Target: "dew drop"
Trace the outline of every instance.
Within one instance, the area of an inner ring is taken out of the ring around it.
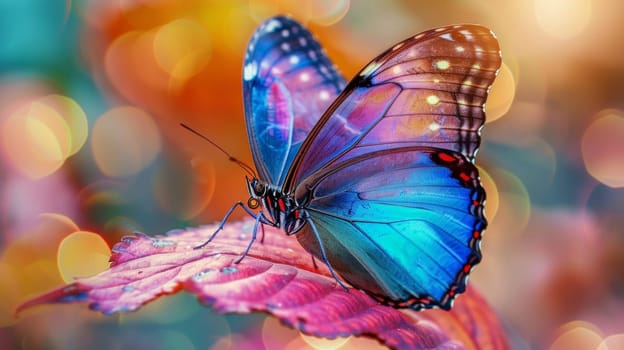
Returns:
[[[208,275],[216,271],[213,269],[207,269],[199,272],[194,275],[193,278],[194,281],[199,281],[203,279]]]
[[[152,241],[152,246],[156,248],[163,248],[173,246],[177,245],[176,244],[176,242],[167,240],[156,239]]]
[[[229,267],[225,267],[220,270],[222,274],[223,273],[228,274],[233,273],[238,271],[238,268],[237,268],[233,266],[227,266]]]

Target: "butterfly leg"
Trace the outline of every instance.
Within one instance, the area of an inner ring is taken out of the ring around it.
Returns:
[[[311,219],[308,218],[306,221],[310,226],[319,244],[322,259],[328,268],[332,276],[341,287],[346,291],[348,291],[348,287],[339,279],[330,263],[328,259],[323,245],[316,227]]]
[[[236,264],[240,263],[243,259],[243,258],[247,256],[252,246],[256,239],[258,230],[258,226],[264,224],[266,220],[262,212],[260,212],[256,215],[254,225],[252,232],[252,236],[245,250],[241,256],[233,262]]]
[[[238,201],[229,209],[217,228],[206,241],[194,247],[194,249],[200,249],[202,248],[212,241],[221,230],[235,209],[239,206],[245,210],[247,214],[257,220],[257,215],[244,205],[242,201]]]
[[[261,222],[261,227],[260,225],[261,229],[262,237],[261,236],[260,243],[264,244],[262,243],[264,243],[265,234],[264,223]]]

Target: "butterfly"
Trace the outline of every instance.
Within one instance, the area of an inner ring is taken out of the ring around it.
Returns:
[[[286,16],[277,16],[267,20],[258,27],[249,42],[243,65],[243,89],[246,125],[257,174],[248,166],[247,184],[250,197],[246,206],[240,201],[229,210],[221,223],[220,229],[236,207],[240,206],[256,219],[252,239],[242,257],[248,253],[260,225],[279,227],[288,235],[294,235],[306,250],[325,263],[338,283],[345,281],[383,303],[399,308],[425,309],[436,307],[449,310],[456,296],[464,291],[469,273],[481,261],[480,241],[487,223],[484,213],[485,195],[474,160],[480,143],[480,135],[485,119],[484,104],[501,63],[500,49],[494,34],[487,28],[476,25],[456,25],[429,30],[398,43],[370,62],[348,83],[337,70],[312,34],[296,21]]]

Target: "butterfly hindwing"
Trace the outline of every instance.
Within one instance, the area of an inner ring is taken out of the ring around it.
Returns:
[[[347,83],[327,58],[323,50],[310,33],[297,22],[287,17],[273,17],[262,24],[253,35],[248,47],[243,68],[243,88],[247,128],[254,160],[262,181],[276,185],[281,185],[293,159],[304,139],[330,104],[338,95]]]
[[[390,304],[398,306],[409,306],[416,309],[436,306],[448,309],[455,295],[464,291],[466,278],[471,269],[481,258],[479,243],[482,231],[486,225],[483,210],[485,194],[479,182],[477,169],[459,153],[427,147],[415,146],[388,150],[356,157],[338,167],[317,174],[314,180],[303,185],[308,186],[310,201],[306,207],[319,233],[331,264],[345,279]],[[318,245],[310,227],[296,234],[302,245],[318,256]]]

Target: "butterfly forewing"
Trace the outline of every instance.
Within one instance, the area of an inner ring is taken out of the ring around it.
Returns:
[[[292,19],[280,16],[270,19],[262,24],[253,35],[248,47],[243,68],[243,88],[247,128],[254,160],[262,180],[276,186],[281,185],[293,159],[304,139],[330,104],[346,85],[345,81],[325,55],[324,51],[308,31]]]
[[[480,132],[485,120],[484,103],[502,60],[496,38],[488,28],[475,25],[460,25],[428,31],[399,43],[368,64],[351,82],[323,116],[300,151],[288,176],[285,191],[290,190],[306,177],[324,167],[363,154],[389,148],[421,145],[457,151],[473,161],[480,142]]]

